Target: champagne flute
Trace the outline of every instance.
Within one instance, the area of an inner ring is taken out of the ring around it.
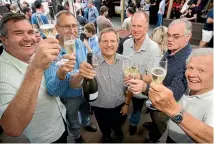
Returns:
[[[126,77],[130,74],[131,60],[129,59],[124,59],[123,62],[122,66],[124,77]],[[124,85],[127,87],[127,86],[125,83]]]
[[[156,57],[155,56],[154,61],[153,67],[151,71],[152,81],[158,84],[161,84],[165,78],[167,73],[167,64],[168,66],[167,60],[166,58]],[[152,104],[152,103],[149,99],[146,101],[146,105],[149,109],[156,110]],[[158,61],[160,62],[157,62]]]
[[[135,79],[136,77],[139,73],[139,65],[138,61],[131,61],[131,66],[129,70],[129,72],[132,78]]]

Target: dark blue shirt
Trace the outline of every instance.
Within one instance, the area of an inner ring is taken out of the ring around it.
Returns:
[[[214,9],[211,9],[208,14],[207,17],[205,24],[203,29],[209,31],[213,31],[213,23],[207,23],[207,19],[209,18],[213,19],[213,17]]]
[[[192,50],[192,49],[188,43],[185,47],[176,53],[174,55],[170,56],[170,52],[169,50],[165,53],[164,57],[166,57],[168,61],[167,74],[162,84],[171,90],[173,91],[174,97],[177,101],[180,100],[180,99],[185,92],[187,88],[187,81],[185,77],[186,64],[186,60],[190,54]]]

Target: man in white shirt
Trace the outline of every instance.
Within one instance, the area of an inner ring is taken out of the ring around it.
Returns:
[[[165,7],[166,3],[165,5],[165,0],[161,0],[160,4],[159,5],[158,15],[157,13],[158,16],[157,27],[162,25],[163,16],[165,11]]]
[[[65,108],[59,98],[49,96],[46,89],[45,83],[45,79],[43,78],[44,72],[55,59],[58,55],[60,50],[58,41],[53,38],[48,38],[42,41],[37,45],[34,31],[32,26],[25,16],[26,15],[15,13],[7,13],[2,18],[0,24],[0,33],[1,39],[5,48],[0,58],[0,124],[4,130],[5,133],[10,136],[19,136],[23,133],[32,143],[53,143],[51,142],[63,143],[67,143],[67,130],[64,122],[65,116]],[[75,61],[75,57],[72,56],[68,58]],[[34,56],[32,60],[32,55]]]
[[[128,7],[126,10],[126,15],[127,17],[124,21],[122,25],[123,28],[129,31],[131,30],[131,18],[135,12],[135,11],[132,7]]]
[[[189,91],[180,99],[178,103],[174,99],[172,91],[162,85],[151,83],[150,88],[149,94],[149,98],[153,104],[155,108],[167,114],[171,119],[168,124],[168,134],[167,143],[174,143],[172,142],[180,143],[213,143],[214,117],[214,100],[213,77],[213,48],[200,48],[193,50],[191,54],[187,60],[186,70],[185,74],[187,79]]]

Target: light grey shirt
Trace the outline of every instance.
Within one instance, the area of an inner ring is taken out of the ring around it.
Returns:
[[[98,97],[96,101],[89,103],[93,106],[104,108],[114,108],[120,105],[125,102],[125,98],[124,94],[125,92],[125,88],[123,78],[123,72],[122,68],[123,60],[127,58],[119,54],[116,54],[115,56],[115,60],[113,64],[108,64],[104,59],[104,58],[101,53],[100,53],[96,55],[96,57],[98,60],[98,62],[99,66],[95,69],[97,74],[96,77],[98,84]]]
[[[123,55],[127,56],[131,61],[136,63],[138,62],[143,66],[140,66],[140,68],[143,67],[144,75],[147,69],[147,71],[150,71],[153,67],[154,63],[158,63],[156,62],[154,62],[154,57],[162,55],[159,47],[158,44],[153,41],[149,38],[148,34],[147,33],[143,43],[141,47],[138,51],[135,51],[134,44],[134,38],[127,39],[123,44],[123,49],[124,47],[123,54]],[[135,97],[140,98],[148,98],[147,96],[140,94],[139,95],[135,95]],[[139,70],[142,71],[142,69]]]
[[[182,98],[180,99],[178,103],[190,114],[197,119],[212,127],[214,127],[214,89],[210,90],[210,91],[200,95],[194,95],[190,96],[189,93],[184,94]],[[171,139],[177,143],[195,143],[178,125],[171,120],[169,120],[168,127],[169,134],[168,134]]]
[[[62,135],[65,130],[63,119],[63,116],[65,120],[66,109],[58,97],[50,96],[47,92],[45,82],[45,78],[43,77],[39,91],[35,111],[32,118],[30,122],[24,130],[23,133],[32,143],[50,143],[56,141]],[[19,89],[21,85],[27,69],[28,64],[21,61],[11,55],[4,50],[3,53],[0,57],[0,119],[10,103],[13,99]]]

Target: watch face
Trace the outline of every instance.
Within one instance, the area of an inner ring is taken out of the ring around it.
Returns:
[[[177,123],[181,122],[183,118],[182,115],[177,115],[174,117],[174,121]]]

